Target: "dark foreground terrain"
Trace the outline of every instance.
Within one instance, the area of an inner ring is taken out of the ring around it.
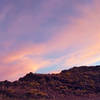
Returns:
[[[25,76],[16,81],[13,82],[5,81],[0,82],[0,100],[100,100],[100,66],[82,66],[80,67],[74,67],[71,69],[67,70],[63,70],[61,73],[57,74],[37,74],[29,73]]]

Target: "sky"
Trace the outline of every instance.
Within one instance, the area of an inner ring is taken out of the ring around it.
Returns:
[[[8,80],[12,81],[18,79],[18,78],[23,76],[27,73],[31,72],[38,73],[55,73],[59,72],[64,69],[68,69],[74,67],[72,66],[94,65],[99,65],[100,63],[100,8],[99,3],[100,5],[100,0],[0,0],[0,77],[0,81],[4,80]]]

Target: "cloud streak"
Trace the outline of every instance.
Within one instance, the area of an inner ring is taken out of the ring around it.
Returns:
[[[22,76],[31,71],[34,72],[41,72],[41,69],[45,69],[45,71],[48,67],[53,66],[50,71],[48,70],[45,72],[57,72],[62,69],[69,68],[73,66],[80,65],[89,65],[94,63],[100,61],[100,38],[99,40],[100,34],[100,20],[99,1],[97,0],[89,4],[83,5],[77,2],[77,4],[72,8],[77,10],[78,11],[72,10],[75,12],[68,11],[66,6],[68,2],[71,6],[71,3],[75,2],[73,0],[69,1],[62,0],[64,1],[64,2],[56,0],[47,1],[43,0],[44,2],[39,5],[40,8],[37,7],[36,9],[41,12],[32,12],[32,10],[29,11],[28,9],[24,11],[20,12],[16,13],[17,17],[13,16],[14,17],[6,28],[4,27],[6,29],[4,32],[0,32],[0,36],[4,38],[2,42],[0,44],[3,48],[0,48],[0,75],[3,76],[0,80],[9,79],[9,80],[13,80],[18,79],[18,77]],[[9,12],[9,9],[6,10],[2,12],[5,14],[1,14],[0,20],[1,18],[2,22],[6,17]],[[36,38],[36,34],[38,37],[42,42],[38,42],[34,41]],[[6,40],[3,36],[6,35],[5,32],[7,32],[8,40]],[[60,66],[55,70],[52,68],[56,66],[56,65]],[[47,34],[48,34],[47,39],[43,37]],[[69,12],[73,13],[71,14],[73,15],[68,16]],[[55,19],[60,19],[60,21],[55,21]],[[56,12],[60,10],[60,14]],[[25,39],[29,36],[29,40]],[[42,41],[42,38],[45,39],[45,41]],[[43,31],[45,29],[48,31]],[[5,34],[3,35],[1,34],[3,33]],[[59,16],[55,15],[58,14]],[[55,22],[51,21],[54,20]],[[67,9],[67,14],[66,12]],[[73,14],[75,13],[76,15]],[[42,30],[41,32],[39,31]]]

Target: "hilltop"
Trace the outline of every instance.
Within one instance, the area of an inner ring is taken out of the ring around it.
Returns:
[[[0,100],[100,100],[100,66],[82,66],[78,67],[74,67],[68,70],[64,70],[57,74],[39,74],[33,73],[31,72],[27,74],[23,77],[19,78],[19,80],[12,82],[5,80],[7,81],[4,81],[0,82]]]

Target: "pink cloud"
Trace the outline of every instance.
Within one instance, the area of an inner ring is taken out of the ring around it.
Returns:
[[[43,68],[51,64],[51,61],[47,60],[45,60],[42,58],[37,58],[39,59],[34,58],[30,58],[26,56],[27,57],[24,57],[20,59],[20,58],[14,61],[10,62],[5,62],[7,63],[0,62],[1,63],[0,66],[0,75],[4,76],[0,79],[2,80],[6,78],[6,79],[10,80],[14,80],[19,78],[19,77],[24,75],[28,73],[29,72],[36,72],[39,68]]]
[[[74,52],[70,54],[70,53],[64,56],[67,56],[65,63],[64,62],[63,66],[67,66],[82,65],[87,65],[92,64],[98,61],[100,61],[100,48],[99,43],[100,45],[100,38],[99,40],[100,34],[100,22],[99,24],[100,18],[100,10],[99,10],[100,8],[98,4],[99,1],[96,0],[96,3],[92,3],[94,4],[88,7],[90,8],[86,9],[87,8],[83,9],[82,7],[82,17],[81,17],[77,19],[72,19],[73,23],[69,28],[64,30],[66,32],[61,32],[64,34],[59,37],[58,38],[58,42],[55,43],[63,42],[61,43],[66,45],[62,47],[64,48],[62,49],[65,49],[65,47],[71,47],[75,46],[75,47],[79,46],[80,47],[76,50],[78,51],[72,51]],[[69,36],[66,34],[70,34]],[[62,45],[58,45],[59,47]],[[73,47],[72,49],[74,49]],[[91,8],[93,9],[90,9]]]
[[[39,44],[35,44],[31,43],[30,45],[28,44],[24,44],[20,46],[18,46],[18,48],[14,50],[12,50],[5,55],[3,55],[0,59],[1,67],[1,72],[2,76],[5,72],[5,76],[1,79],[9,78],[7,79],[12,79],[12,80],[19,77],[21,75],[23,75],[28,72],[33,71],[31,72],[36,72],[38,69],[46,67],[52,65],[56,64],[60,65],[63,62],[62,67],[58,67],[61,69],[63,68],[67,68],[66,66],[82,65],[84,64],[86,65],[91,64],[100,60],[100,45],[100,38],[99,40],[100,34],[100,13],[99,8],[98,1],[96,0],[97,3],[95,3],[92,5],[87,8],[89,9],[83,8],[81,8],[81,12],[82,16],[77,18],[70,18],[71,24],[68,26],[66,25],[54,32],[54,36],[49,40],[46,42]],[[28,21],[31,22],[32,18],[31,16],[22,16],[15,22],[14,26],[10,26],[14,29],[8,29],[10,30],[8,31],[13,33],[14,30],[18,31],[15,33],[19,33],[19,31],[23,33],[25,27],[23,21],[24,23],[25,19],[29,19],[26,21],[28,24]],[[56,58],[44,59],[45,55],[49,54],[53,54],[55,52],[65,52],[66,49],[66,55]],[[42,17],[44,20],[46,14],[49,17],[48,10],[43,9],[43,13]],[[75,49],[74,48],[74,47],[78,49],[74,51],[70,53],[71,52],[67,52],[67,48]],[[26,31],[30,31],[32,27],[31,27]],[[39,25],[42,23],[40,22],[39,21],[37,25]],[[30,26],[34,26],[33,23],[31,25],[29,22]],[[54,0],[52,0],[51,5],[53,1]],[[46,8],[48,7],[46,4]],[[51,9],[49,9],[50,11],[51,13]],[[36,19],[38,20],[40,17]],[[22,68],[23,70],[23,71],[21,70]],[[50,2],[49,0],[49,2],[48,5]],[[17,28],[15,27],[18,26]],[[31,55],[32,57],[29,56]],[[21,25],[21,29],[20,27]]]

